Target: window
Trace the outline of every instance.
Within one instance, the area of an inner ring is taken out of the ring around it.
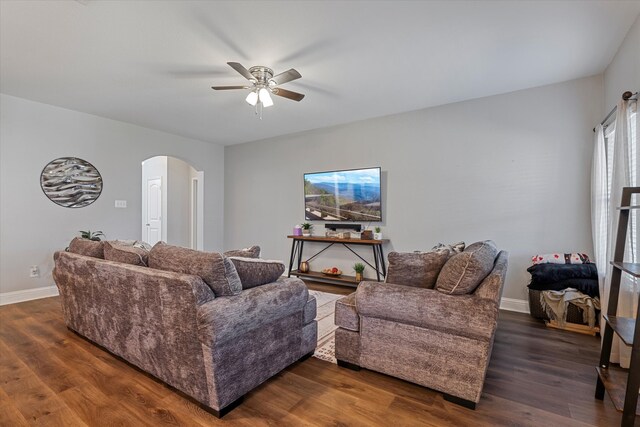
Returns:
[[[640,186],[640,172],[638,140],[638,117],[636,109],[636,104],[631,104],[633,109],[629,118],[631,147],[630,156],[630,186]],[[628,231],[629,245],[626,252],[629,253],[631,262],[640,262],[640,255],[638,252],[639,245],[640,217],[640,209],[634,209],[631,213]],[[610,201],[611,195],[611,190],[615,140],[615,121],[606,128],[604,133],[605,139],[605,143],[607,170],[607,201]],[[640,199],[632,200],[632,205],[640,205]],[[639,283],[638,278],[631,279],[636,287]]]

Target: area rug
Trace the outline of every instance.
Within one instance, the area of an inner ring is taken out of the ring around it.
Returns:
[[[316,298],[317,308],[317,314],[316,318],[318,329],[318,337],[317,346],[313,357],[335,364],[337,363],[335,356],[335,331],[338,327],[334,324],[335,302],[344,296],[320,291],[311,290],[308,292]]]

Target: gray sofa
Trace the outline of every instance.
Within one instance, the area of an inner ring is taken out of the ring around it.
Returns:
[[[64,319],[68,328],[194,399],[219,418],[238,404],[243,395],[299,359],[311,355],[316,346],[317,334],[315,298],[309,296],[306,286],[298,279],[279,279],[275,282],[243,290],[238,295],[215,297],[213,291],[200,277],[111,261],[65,252],[56,252],[53,276],[60,292]]]
[[[473,409],[480,398],[491,353],[497,323],[500,300],[508,262],[508,252],[500,251],[494,261],[493,268],[472,293],[464,295],[448,295],[437,290],[397,284],[372,282],[361,282],[356,292],[336,302],[335,322],[339,327],[336,331],[336,357],[340,366],[355,369],[362,367],[406,380],[442,392],[445,399]]]

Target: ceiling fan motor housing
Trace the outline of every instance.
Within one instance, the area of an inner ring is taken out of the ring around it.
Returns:
[[[254,76],[257,81],[257,85],[267,87],[269,84],[269,80],[272,79],[274,74],[272,69],[264,66],[254,66],[249,68],[249,72]]]

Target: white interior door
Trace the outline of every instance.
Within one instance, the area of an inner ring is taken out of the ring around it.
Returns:
[[[146,195],[147,195],[145,203],[146,219],[145,226],[143,230],[144,240],[152,246],[163,239],[162,232],[162,178],[152,178],[147,180],[146,185]]]

